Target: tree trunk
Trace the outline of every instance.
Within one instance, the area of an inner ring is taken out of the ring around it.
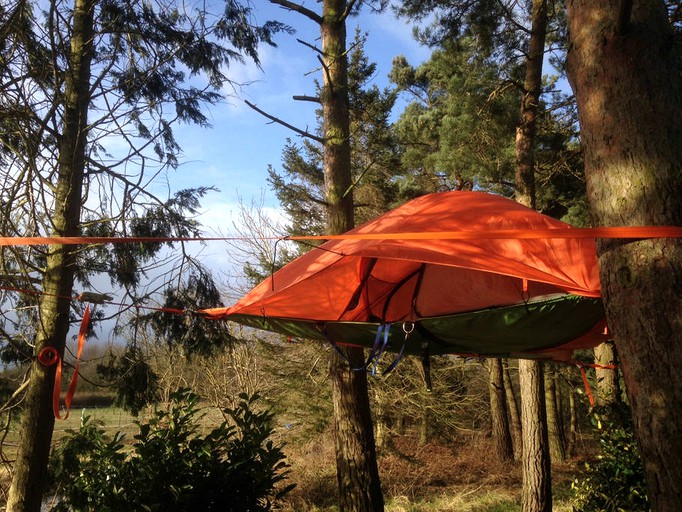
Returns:
[[[52,406],[55,366],[44,367],[37,360],[37,356],[45,347],[53,347],[63,359],[69,324],[69,312],[73,286],[75,246],[50,246],[46,261],[35,341],[35,357],[31,367],[30,382],[24,399],[18,450],[7,505],[7,512],[40,512],[55,418]],[[69,68],[65,80],[63,125],[59,146],[58,167],[53,218],[53,236],[77,236],[79,232],[80,212],[84,175],[87,132],[87,115],[90,102],[89,90],[90,70],[93,53],[92,41],[94,0],[76,0],[74,5],[73,28]]]
[[[547,432],[544,392],[544,382],[541,362],[529,360],[519,360],[519,370],[521,387],[524,392],[521,397],[521,410],[523,441],[522,472],[523,479],[522,494],[522,512],[552,512],[552,497]]]
[[[519,409],[516,395],[509,370],[508,361],[507,360],[504,364],[503,374],[505,389],[507,396],[507,400],[510,423],[510,429],[512,434],[514,454],[514,460],[520,460],[522,455],[522,442],[521,423]]]
[[[575,393],[573,389],[570,389],[569,396],[569,429],[567,441],[567,455],[572,456],[576,453],[577,433],[577,418],[575,397]]]
[[[605,342],[594,348],[594,352],[595,362],[597,366],[595,370],[597,387],[596,400],[598,405],[611,405],[620,401],[620,392],[618,380],[618,373],[616,368],[607,368],[611,365],[615,365],[616,360],[614,346],[609,342]]]
[[[682,226],[682,49],[667,17],[666,4],[659,0],[623,2],[600,0],[576,0],[567,2],[570,39],[567,67],[569,79],[577,100],[591,213],[597,226],[647,225]],[[607,319],[618,351],[647,480],[649,500],[654,511],[678,510],[682,501],[682,438],[682,371],[682,239],[654,239],[634,241],[610,240],[597,244],[600,274]]]
[[[364,359],[363,349],[356,347],[341,348],[347,358],[347,362],[334,351],[331,356],[330,369],[334,407],[335,440],[340,509],[344,512],[383,511],[383,501],[376,458],[376,450],[369,404],[366,371],[352,371],[348,366],[360,367]],[[351,184],[351,161],[349,131],[348,82],[346,53],[345,0],[324,0],[321,28],[323,64],[323,84],[321,96],[324,128],[324,148],[325,200],[327,204],[326,219],[327,233],[334,234],[343,233],[353,227],[353,198]]]
[[[545,389],[545,397],[547,417],[549,448],[552,461],[564,461],[566,457],[565,441],[560,418],[561,411],[558,406],[557,395],[558,391],[555,382],[555,373],[554,369],[545,367],[544,377]]]
[[[517,201],[531,208],[535,208],[536,200],[534,166],[538,106],[542,85],[542,73],[547,23],[547,9],[546,0],[532,0],[532,24],[527,57],[521,104],[520,122],[517,128],[515,144],[516,168],[515,184],[516,188],[515,197]]]
[[[334,404],[336,460],[340,510],[345,511],[371,512],[383,510],[383,497],[380,485],[369,404],[367,398],[367,385],[366,372],[355,372],[345,360],[333,350],[331,360],[332,393]],[[362,364],[364,357],[362,350],[354,348],[346,351],[351,365],[358,366]]]
[[[522,411],[521,417],[523,438],[522,467],[523,486],[522,495],[522,511],[527,512],[539,512],[550,511],[552,507],[551,478],[543,378],[541,361],[521,360],[519,364]],[[531,8],[531,29],[522,96],[520,122],[517,129],[515,150],[516,154],[516,201],[535,209],[535,185],[534,172],[538,106],[542,87],[542,72],[547,23],[547,7],[546,0],[533,0]]]
[[[489,359],[489,390],[492,428],[492,435],[497,457],[500,461],[505,462],[513,460],[514,454],[508,415],[504,382],[502,361],[498,358]]]

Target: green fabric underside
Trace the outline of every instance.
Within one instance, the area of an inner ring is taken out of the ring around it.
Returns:
[[[388,351],[398,352],[405,343],[405,354],[420,354],[422,340],[428,340],[430,354],[474,354],[500,356],[516,353],[555,347],[571,341],[586,333],[604,317],[602,302],[598,299],[569,295],[549,300],[470,312],[422,319],[415,323],[415,328],[406,341],[402,322],[390,325]],[[245,315],[230,315],[228,319],[247,326],[280,333],[298,338],[332,341],[341,344],[358,345],[371,348],[374,344],[379,322],[319,322],[297,319],[260,317]]]

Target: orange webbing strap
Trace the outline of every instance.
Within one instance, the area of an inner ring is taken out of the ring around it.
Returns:
[[[348,233],[336,235],[311,235],[280,237],[263,237],[263,239],[288,240],[332,240],[355,239],[380,240],[434,240],[439,239],[448,240],[515,239],[594,239],[598,238],[635,239],[662,238],[682,238],[682,226],[621,226],[615,227],[534,229],[523,229],[472,231],[467,230],[457,231],[414,232],[400,233]],[[74,245],[128,243],[190,242],[197,241],[226,241],[245,240],[242,237],[44,237],[0,237],[0,246],[55,245]]]
[[[617,365],[613,364],[609,364],[605,365],[585,363],[577,361],[573,361],[573,364],[577,365],[580,369],[583,382],[591,407],[594,407],[596,403],[590,387],[585,368],[588,367],[598,369],[616,369]]]
[[[88,304],[85,310],[79,331],[78,338],[78,343],[75,370],[64,400],[65,406],[65,415],[62,417],[60,413],[60,401],[62,374],[62,361],[57,351],[54,347],[46,347],[39,353],[38,358],[39,362],[45,366],[50,366],[56,364],[55,379],[53,393],[53,412],[56,419],[65,420],[68,418],[71,404],[76,388],[78,378],[80,359],[85,341],[87,329],[89,323],[90,309]]]
[[[592,393],[586,373],[585,367],[581,365],[580,368],[581,374],[590,405],[590,407],[594,407],[596,402]]]
[[[546,229],[521,229],[470,231],[466,230],[458,231],[420,232],[390,233],[347,233],[339,235],[301,236],[289,236],[288,240],[313,240],[356,239],[379,240],[387,239],[418,240],[426,239],[461,240],[501,239],[594,239],[598,238],[611,239],[682,238],[682,226],[623,226],[617,227],[579,228],[574,227]]]

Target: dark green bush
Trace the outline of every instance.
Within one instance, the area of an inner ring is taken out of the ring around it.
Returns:
[[[110,439],[102,427],[85,419],[79,431],[71,431],[52,456],[51,465],[53,480],[60,483],[54,490],[58,501],[53,511],[105,512],[152,511],[172,512],[193,510],[246,512],[271,510],[273,501],[289,491],[293,485],[278,490],[278,486],[286,477],[286,465],[281,446],[275,446],[270,439],[272,432],[272,415],[268,412],[255,412],[253,406],[258,397],[241,396],[237,407],[225,411],[231,419],[202,435],[200,421],[203,416],[198,406],[198,397],[185,389],[174,394],[171,410],[158,412],[147,422],[136,422],[139,432],[131,445],[125,445],[119,432]]]
[[[625,404],[611,407],[595,409],[591,415],[592,422],[598,433],[601,453],[594,462],[586,463],[584,473],[571,484],[575,494],[574,511],[579,512],[646,512],[650,510],[647,496],[644,471],[639,455],[629,408]]]

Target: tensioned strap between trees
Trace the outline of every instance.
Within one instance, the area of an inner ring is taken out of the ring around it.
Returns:
[[[319,235],[258,237],[264,240],[288,240],[295,241],[318,240],[463,240],[490,239],[640,239],[663,238],[682,238],[682,226],[623,226],[617,227],[538,229],[532,230],[520,229],[473,231],[464,230],[458,231],[437,231],[389,233],[372,233],[352,232],[336,235]],[[248,237],[83,237],[40,236],[38,237],[0,237],[0,246],[68,245],[80,245],[138,243],[194,242],[227,241],[235,241],[248,240]]]

